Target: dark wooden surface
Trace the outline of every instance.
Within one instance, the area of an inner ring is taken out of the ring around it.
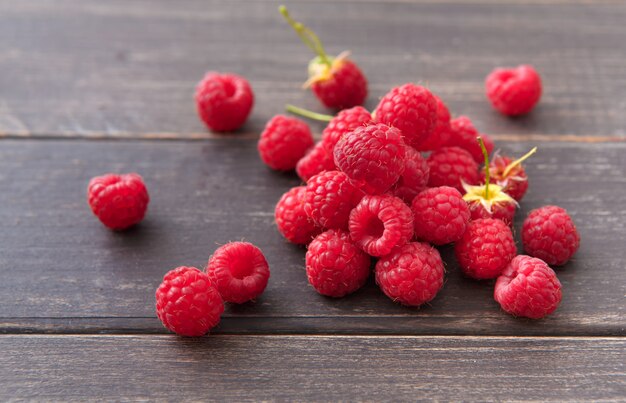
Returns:
[[[278,2],[263,0],[227,1],[17,1],[0,0],[0,302],[0,400],[19,398],[41,400],[129,399],[302,400],[623,400],[626,396],[624,361],[625,309],[626,161],[626,45],[626,3],[618,1],[582,1],[537,0],[529,2],[396,0],[392,1],[300,1],[288,3],[294,15],[305,20],[327,40],[331,53],[350,48],[371,81],[370,108],[391,86],[408,81],[424,82],[448,103],[454,115],[468,114],[482,131],[494,135],[498,148],[517,155],[537,144],[539,151],[527,168],[532,184],[515,222],[517,231],[527,211],[548,203],[567,207],[581,231],[582,245],[575,259],[557,272],[564,288],[564,301],[555,314],[541,321],[518,320],[503,313],[492,299],[493,282],[475,282],[461,277],[448,247],[441,250],[448,263],[445,288],[430,305],[416,311],[393,304],[371,282],[353,296],[338,300],[321,297],[308,286],[303,266],[304,249],[285,243],[273,225],[273,206],[282,193],[299,182],[295,175],[273,173],[256,156],[256,139],[265,121],[289,102],[322,111],[310,94],[299,90],[310,55],[276,13]],[[257,303],[227,308],[215,336],[188,341],[169,335],[155,317],[153,293],[165,271],[182,264],[202,267],[217,245],[241,238],[258,244],[266,254],[273,273],[267,289]],[[204,70],[235,71],[250,78],[258,101],[248,124],[236,135],[216,136],[206,131],[195,115],[192,92]],[[126,234],[107,231],[92,217],[84,198],[89,177],[108,172],[138,171],[145,177],[152,198],[147,219]],[[484,98],[483,78],[495,65],[533,63],[542,73],[546,90],[540,106],[527,117],[509,120],[492,111]],[[311,124],[317,134],[324,126]]]

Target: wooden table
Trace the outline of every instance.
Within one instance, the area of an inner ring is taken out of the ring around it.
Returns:
[[[333,54],[349,48],[370,80],[369,108],[392,86],[410,81],[423,82],[446,101],[455,115],[468,114],[482,131],[493,135],[500,149],[517,156],[537,144],[540,150],[527,167],[532,186],[517,216],[516,231],[529,210],[550,203],[568,208],[580,231],[583,243],[574,261],[557,271],[564,288],[563,303],[555,314],[541,321],[518,320],[502,312],[492,298],[493,282],[473,282],[461,276],[448,247],[441,250],[448,263],[445,287],[430,306],[415,311],[391,303],[372,282],[350,297],[337,300],[321,297],[308,286],[303,268],[304,250],[285,243],[273,226],[273,207],[282,193],[299,182],[295,175],[270,172],[257,158],[256,141],[265,121],[291,103],[322,111],[310,93],[299,90],[310,55],[278,15],[277,2],[265,0],[103,1],[1,0],[0,5],[0,367],[0,400],[15,398],[47,400],[125,399],[306,400],[626,400],[625,352],[626,166],[626,3],[619,1],[583,1],[537,0],[528,2],[397,0],[392,1],[310,0],[291,3],[292,13],[316,29]],[[258,303],[227,307],[216,335],[195,339],[181,339],[166,332],[154,314],[154,291],[166,271],[182,264],[202,267],[217,244],[244,239],[261,246],[269,261],[273,277]],[[239,134],[221,136],[208,133],[194,113],[193,87],[206,70],[235,71],[251,79],[257,99],[253,115]],[[91,214],[84,198],[89,177],[108,172],[138,171],[145,177],[152,198],[147,219],[131,231],[116,234],[103,228]],[[533,63],[543,75],[546,91],[539,107],[527,117],[509,120],[492,111],[484,96],[483,79],[494,66]],[[318,136],[324,126],[312,124]]]

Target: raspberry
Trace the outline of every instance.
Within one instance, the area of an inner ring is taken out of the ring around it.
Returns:
[[[528,188],[528,178],[522,165],[522,162],[531,156],[536,152],[537,147],[535,147],[523,156],[514,161],[512,158],[504,156],[496,156],[489,165],[489,173],[491,180],[501,187],[503,191],[517,201],[521,200],[525,194]],[[485,172],[483,171],[481,180],[485,182]]]
[[[92,211],[105,226],[114,230],[122,230],[132,226],[140,222],[144,218],[149,201],[149,196],[141,176],[135,173],[121,175],[109,174],[92,178],[89,183],[87,194],[88,202]]]
[[[411,83],[407,83],[399,87],[395,87],[381,99],[374,113],[376,122],[396,127],[403,132],[405,142],[411,146],[418,147],[421,142],[426,141],[433,131],[437,121],[437,101],[430,91],[424,87],[416,85]]]
[[[451,121],[450,126],[451,126],[450,135],[447,145],[459,147],[465,149],[471,154],[475,161],[479,163],[483,162],[483,156],[482,151],[477,141],[478,136],[482,138],[487,149],[488,154],[491,154],[494,148],[494,143],[487,135],[479,133],[467,116],[459,116]]]
[[[461,268],[466,275],[475,279],[489,279],[497,277],[516,254],[516,248],[511,230],[504,222],[494,219],[480,219],[470,222],[463,236],[455,245],[455,254]]]
[[[279,232],[290,242],[297,244],[307,244],[316,236],[320,233],[322,229],[316,225],[306,214],[304,210],[306,186],[299,186],[291,189],[282,195],[275,208],[275,219]]]
[[[156,291],[156,310],[158,317],[166,328],[182,336],[202,336],[218,324],[224,309],[224,305],[218,291],[213,287],[209,278],[206,274],[194,267],[179,267],[168,272],[164,277],[162,282]]]
[[[412,209],[414,216],[415,235],[417,239],[427,241],[436,245],[442,245],[458,241],[465,232],[470,218],[470,213],[467,205],[458,190],[446,186],[441,187],[431,188],[420,193],[412,202]]]
[[[302,158],[298,162],[296,166],[296,172],[303,182],[307,182],[313,176],[324,171],[335,170],[336,168],[332,153],[328,153],[326,149],[323,146],[321,142],[319,142]]]
[[[511,199],[507,200],[504,200],[500,202],[494,202],[490,203],[489,209],[478,200],[469,201],[468,204],[471,215],[471,219],[475,220],[483,218],[491,218],[500,220],[509,226],[513,226],[514,217],[517,207],[516,203]],[[490,191],[491,194],[495,193]],[[494,188],[496,185],[492,185]],[[500,192],[501,195],[504,192]]]
[[[548,264],[558,266],[563,265],[568,262],[578,249],[580,242],[580,237],[575,225],[565,209],[555,206],[545,206],[531,211],[523,224],[522,231],[522,240],[525,251],[530,255],[543,260]]]
[[[340,111],[336,116],[332,118],[322,133],[322,143],[325,149],[332,155],[336,144],[346,134],[357,128],[365,125],[371,122],[372,118],[370,113],[364,108],[360,106],[357,106],[352,108]]]
[[[405,147],[401,133],[398,129],[382,124],[377,124],[357,128],[352,132],[345,135],[337,144],[334,151],[334,158],[336,166],[345,173],[368,193],[377,194],[384,193],[397,181],[404,170]]]
[[[224,301],[240,304],[252,300],[264,292],[270,275],[269,266],[261,250],[253,244],[245,242],[231,242],[218,248],[210,258],[206,270],[208,276],[222,297]]]
[[[410,204],[414,197],[428,187],[429,169],[426,161],[418,151],[411,147],[406,147],[405,160],[404,162],[405,168],[402,174],[392,189],[394,195],[402,199],[408,204]]]
[[[285,171],[294,169],[297,163],[314,144],[313,138],[310,129],[306,123],[296,118],[278,115],[272,118],[266,125],[262,133],[258,143],[258,149],[261,159],[272,169]]]
[[[366,195],[350,214],[349,227],[351,237],[355,244],[371,256],[382,256],[387,254],[394,248],[408,242],[413,237],[413,216],[410,208],[399,198],[387,195]]]
[[[413,242],[395,249],[389,254],[383,257],[377,262],[375,270],[376,280],[382,291],[391,299],[407,306],[418,306],[432,300],[443,286],[444,274],[444,266],[439,253],[436,249],[425,243]]]
[[[542,260],[523,255],[519,255],[513,259],[498,278],[495,285],[494,298],[501,306],[504,311],[513,315],[535,319],[543,318],[553,312],[558,306],[562,297],[561,285],[554,271]]]
[[[196,87],[195,97],[198,114],[207,127],[215,131],[221,132],[234,131],[243,125],[251,111],[254,101],[254,96],[251,88],[248,82],[245,78],[229,73],[221,74],[214,72],[208,72]]]
[[[306,270],[309,283],[322,295],[333,297],[342,297],[359,289],[365,284],[370,272],[370,257],[362,251],[351,241],[348,233],[340,230],[329,230],[317,236],[311,243],[306,254]]]
[[[451,117],[448,109],[444,102],[440,98],[433,94],[437,104],[437,115],[435,127],[429,137],[413,146],[420,151],[430,151],[435,150],[444,146],[449,142],[450,134],[450,121]]]
[[[364,194],[348,177],[345,173],[337,171],[326,171],[312,177],[309,181],[306,188],[304,209],[307,215],[316,223],[320,226],[326,228],[332,228],[347,229],[350,211],[361,201]]]
[[[461,183],[475,184],[479,181],[478,165],[470,154],[465,150],[458,147],[445,147],[432,152],[427,161],[429,169],[429,187],[449,186],[455,188],[461,192],[465,192]]]
[[[485,82],[486,88],[486,93],[494,108],[503,114],[512,116],[524,114],[530,112],[540,99],[542,91],[541,79],[539,75],[533,67],[529,65],[521,65],[515,68],[496,68],[488,75]]]

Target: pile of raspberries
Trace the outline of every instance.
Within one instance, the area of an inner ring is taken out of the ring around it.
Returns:
[[[516,316],[539,319],[555,311],[562,298],[561,285],[551,266],[560,266],[569,261],[579,247],[580,236],[569,214],[558,206],[545,206],[531,211],[522,226],[522,244],[527,255],[518,255],[511,227],[519,205],[529,186],[523,163],[537,148],[518,158],[495,153],[492,138],[479,132],[467,116],[452,117],[445,103],[425,87],[409,83],[390,89],[371,113],[362,106],[367,97],[367,80],[357,64],[349,59],[347,51],[336,57],[328,56],[314,32],[291,17],[282,5],[281,14],[316,55],[309,65],[309,77],[306,84],[325,107],[340,111],[334,116],[322,115],[288,105],[289,112],[329,122],[316,144],[308,124],[298,118],[281,114],[270,119],[260,136],[258,150],[261,159],[270,169],[296,172],[303,184],[286,191],[275,206],[276,228],[288,242],[306,246],[306,276],[313,289],[324,296],[339,298],[361,289],[372,272],[381,291],[396,303],[415,308],[433,300],[444,285],[445,265],[436,247],[453,243],[456,260],[464,275],[475,280],[495,280],[494,297],[504,311]],[[219,248],[210,258],[205,270],[182,266],[168,272],[156,292],[156,314],[168,329],[185,336],[201,336],[218,324],[226,302],[239,304],[254,300],[265,290],[271,272],[261,249],[247,242],[231,242]],[[249,81],[235,74],[208,72],[196,89],[196,105],[200,118],[213,132],[235,131],[244,124],[253,107],[254,97]],[[88,203],[102,223],[113,230],[124,230],[143,220],[150,199],[142,179],[138,174],[109,174],[92,179],[88,188]],[[525,65],[514,68],[497,68],[486,78],[486,93],[494,108],[503,114],[513,116],[530,112],[542,96],[541,79],[533,67]]]

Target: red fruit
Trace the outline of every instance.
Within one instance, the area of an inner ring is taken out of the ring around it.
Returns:
[[[323,230],[313,222],[306,214],[304,210],[306,186],[299,186],[291,189],[282,195],[275,208],[275,219],[279,232],[290,242],[296,244],[307,244]]]
[[[453,187],[461,192],[465,192],[461,183],[471,184],[475,184],[479,181],[478,165],[472,157],[466,150],[456,147],[445,147],[431,153],[427,160],[429,171],[429,178],[428,187],[448,186]]]
[[[515,161],[512,158],[504,156],[496,156],[489,165],[489,172],[491,181],[502,187],[503,191],[517,201],[521,201],[528,188],[528,178],[521,163],[537,151],[537,147],[534,147],[531,151]],[[485,182],[485,173],[483,170],[482,177],[482,181]]]
[[[470,222],[463,237],[455,245],[455,255],[462,270],[466,275],[475,279],[489,279],[498,277],[506,266],[516,254],[516,247],[511,230],[503,221],[494,219],[479,219]]]
[[[494,143],[487,135],[479,133],[467,116],[460,116],[450,121],[451,128],[450,135],[447,146],[454,146],[462,148],[468,151],[472,156],[476,162],[480,163],[484,161],[482,151],[477,140],[478,136],[482,138],[487,149],[488,154],[492,154],[494,147]]]
[[[406,143],[411,146],[418,147],[420,143],[427,140],[435,128],[437,120],[437,101],[430,91],[424,87],[416,85],[411,83],[407,83],[399,87],[395,87],[381,99],[374,113],[376,122],[395,127],[402,131]]]
[[[413,237],[413,216],[411,210],[401,199],[388,195],[366,195],[350,214],[349,226],[351,238],[356,245],[371,256],[382,256],[388,254],[394,248],[408,242]]]
[[[548,264],[558,266],[563,265],[568,262],[578,249],[580,244],[580,237],[575,225],[565,209],[555,206],[545,206],[531,211],[523,224],[522,231],[522,240],[525,251],[530,255],[543,260]]]
[[[497,280],[495,285],[494,298],[501,306],[504,311],[513,315],[535,319],[543,318],[556,310],[562,298],[561,284],[553,270],[542,260],[523,255],[519,255],[512,260]]]
[[[88,202],[92,211],[105,226],[114,230],[122,230],[130,227],[142,221],[145,215],[149,201],[149,196],[141,176],[135,173],[121,175],[109,174],[92,178],[89,183],[87,193]]]
[[[360,106],[357,106],[352,108],[343,110],[330,120],[327,126],[322,133],[322,145],[331,156],[335,147],[335,146],[344,135],[359,127],[364,126],[371,122],[372,118],[370,113],[364,108]]]
[[[307,182],[313,176],[324,171],[336,170],[336,167],[334,163],[333,154],[326,151],[321,142],[318,142],[304,157],[299,160],[296,166],[296,172],[303,182]]]
[[[435,127],[429,137],[413,146],[420,151],[431,151],[445,146],[449,141],[451,128],[450,123],[451,115],[446,105],[440,98],[433,94],[437,104],[437,115]]]
[[[382,124],[378,124],[357,128],[352,132],[345,135],[337,144],[334,151],[334,158],[336,166],[347,175],[367,192],[373,194],[380,194],[390,189],[404,172],[405,145],[402,139],[402,134],[398,129]]]
[[[194,267],[179,267],[165,274],[162,282],[156,291],[156,310],[158,317],[166,328],[182,336],[202,336],[218,324],[224,309],[224,305],[218,291],[213,287],[209,278],[206,274]]]
[[[196,88],[195,97],[198,114],[207,127],[215,131],[221,132],[234,131],[244,124],[251,111],[254,101],[254,96],[251,87],[245,78],[230,73],[222,74],[214,72],[208,72],[205,76],[198,84]]]
[[[428,187],[429,169],[425,158],[423,158],[421,154],[412,147],[406,147],[405,160],[404,162],[405,168],[402,174],[392,189],[394,195],[402,199],[408,204],[410,204],[414,197]]]
[[[258,151],[263,162],[273,169],[278,170],[285,171],[294,169],[299,161],[314,144],[313,138],[310,130],[307,124],[301,120],[296,118],[278,115],[272,118],[266,125],[264,130],[261,135],[258,144]]]
[[[503,114],[512,116],[524,114],[530,112],[540,99],[542,91],[542,85],[540,76],[532,66],[528,65],[521,65],[515,68],[495,68],[487,77],[485,83],[487,96],[491,102],[494,108]]]
[[[443,286],[444,274],[444,266],[439,253],[436,249],[425,243],[413,242],[395,249],[389,254],[383,257],[377,262],[375,270],[377,284],[386,295],[393,300],[408,306],[419,306],[432,300]]]
[[[317,236],[309,245],[306,255],[306,271],[309,282],[320,294],[332,297],[342,297],[359,289],[365,284],[370,272],[370,257],[362,251],[351,241],[348,233],[340,230],[329,230]]]
[[[458,241],[465,232],[470,218],[470,213],[466,203],[462,198],[461,194],[454,188],[444,186],[442,187],[430,188],[420,193],[412,202],[412,209],[414,216],[415,235],[417,239],[427,241],[436,245],[442,245]]]
[[[210,258],[206,270],[207,274],[222,297],[224,301],[240,304],[254,299],[264,292],[270,275],[269,266],[261,250],[253,244],[245,242],[231,242],[218,248]]]
[[[347,229],[350,212],[361,200],[364,194],[348,177],[345,173],[337,171],[326,171],[310,178],[306,188],[304,209],[307,215],[318,225],[325,228],[330,228]]]

